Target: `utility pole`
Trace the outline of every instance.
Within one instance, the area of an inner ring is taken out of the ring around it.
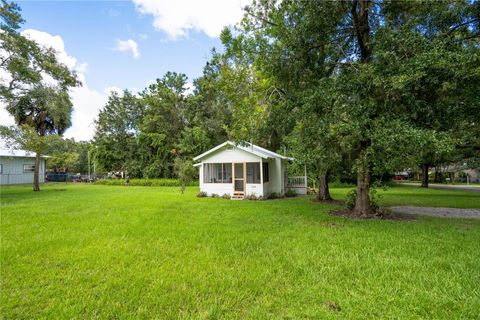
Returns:
[[[88,161],[88,180],[90,181],[91,176],[90,167],[90,151],[89,149],[87,153]]]

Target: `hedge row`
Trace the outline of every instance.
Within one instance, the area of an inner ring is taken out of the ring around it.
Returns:
[[[159,186],[176,187],[180,187],[180,182],[175,179],[130,179],[128,185],[133,186]],[[100,179],[95,181],[95,184],[104,185],[114,185],[123,186],[127,183],[122,179]],[[198,181],[195,181],[189,184],[191,186],[198,186]]]

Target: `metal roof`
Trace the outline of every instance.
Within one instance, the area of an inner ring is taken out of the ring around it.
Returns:
[[[227,141],[197,156],[192,160],[197,161],[212,153],[228,145],[235,147],[247,152],[251,153],[264,159],[273,158],[277,158],[287,160],[294,160],[293,158],[284,156],[247,142],[239,143],[241,144],[236,144],[230,141]]]
[[[0,156],[5,157],[17,157],[30,158],[34,158],[36,154],[33,152],[25,150],[14,150],[0,149]],[[48,156],[41,155],[42,158],[48,158]]]

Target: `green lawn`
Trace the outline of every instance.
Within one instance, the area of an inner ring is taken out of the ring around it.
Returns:
[[[30,192],[30,187],[11,187],[1,189],[1,318],[192,318],[196,319],[235,318],[268,319],[272,318],[405,319],[418,318],[457,319],[478,318],[480,307],[480,220],[419,218],[414,221],[352,220],[330,216],[326,213],[335,206],[315,203],[309,197],[255,202],[194,197],[197,188],[191,186],[183,196],[175,187],[129,187],[57,184],[46,187],[39,193]],[[409,187],[390,188],[382,199],[382,203],[468,207],[480,207],[479,194],[456,191],[425,190]],[[347,189],[333,189],[336,197],[346,193]]]

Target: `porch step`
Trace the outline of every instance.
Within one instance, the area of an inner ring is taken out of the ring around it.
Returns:
[[[231,196],[231,200],[243,200],[245,197],[243,193],[234,193],[232,197]]]

